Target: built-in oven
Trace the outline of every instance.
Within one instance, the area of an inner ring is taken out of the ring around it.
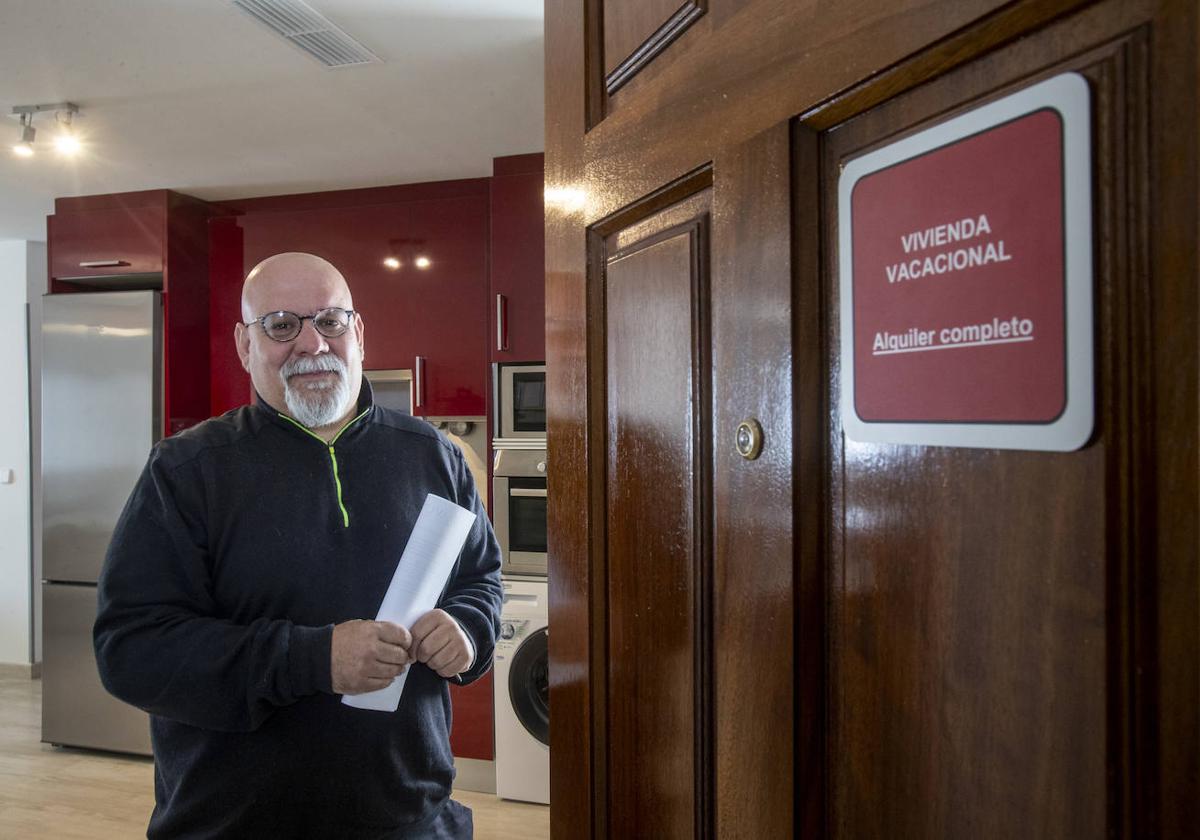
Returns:
[[[492,512],[494,529],[502,551],[503,560],[501,571],[503,575],[523,575],[543,577],[547,575],[547,454],[543,444],[540,448],[497,448],[494,453]]]
[[[493,434],[502,445],[503,441],[539,440],[544,441],[546,437],[546,380],[544,363],[509,363],[496,365],[494,369],[495,418]]]

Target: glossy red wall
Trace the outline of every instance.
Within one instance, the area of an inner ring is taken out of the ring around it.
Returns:
[[[307,251],[328,258],[346,275],[365,323],[366,368],[414,370],[417,356],[424,357],[423,406],[416,412],[428,416],[485,416],[489,383],[487,345],[488,312],[489,178],[446,182],[255,199],[225,204],[239,214],[215,220],[210,227],[210,245],[215,255],[212,276],[212,407],[215,414],[244,403],[251,390],[232,345],[231,330],[239,316],[240,279],[262,258],[285,251]],[[383,264],[389,256],[401,261],[394,271]],[[414,264],[419,255],[431,261],[425,270]]]

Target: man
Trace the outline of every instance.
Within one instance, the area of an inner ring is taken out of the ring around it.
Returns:
[[[150,838],[380,838],[471,837],[470,810],[448,799],[454,771],[448,741],[450,707],[447,680],[470,683],[490,667],[500,608],[499,550],[461,453],[425,423],[374,404],[362,374],[364,325],[341,273],[313,255],[288,253],[264,260],[246,277],[235,341],[259,401],[158,443],[116,527],[99,584],[99,611],[94,634],[99,671],[110,693],[151,713],[156,803],[147,833]],[[437,608],[407,628],[373,620],[428,492],[473,510],[478,516]],[[408,669],[401,705],[394,714],[356,709],[341,703],[340,696],[380,689]]]

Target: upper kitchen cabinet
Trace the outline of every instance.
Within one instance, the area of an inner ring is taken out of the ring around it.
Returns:
[[[490,360],[494,362],[542,361],[545,357],[545,296],[543,187],[544,169],[543,155],[539,153],[495,158],[491,194],[491,247],[489,333]]]
[[[49,218],[49,239],[51,250],[51,277],[59,281],[81,278],[91,278],[138,274],[157,274],[163,271],[163,253],[166,219],[165,208],[161,202],[142,206],[118,206],[110,208],[65,212],[58,206],[57,213]]]
[[[172,434],[209,417],[208,219],[213,209],[205,202],[167,189],[127,193],[55,199],[55,213],[46,219],[51,293],[112,291],[134,289],[158,289],[162,290],[164,350],[164,434]]]
[[[352,288],[355,307],[364,320],[365,369],[401,369],[413,372],[413,413],[427,417],[485,417],[488,381],[488,179],[474,179],[433,184],[242,201],[237,222],[242,230],[245,272],[267,256],[288,251],[304,251],[325,257],[343,273]]]

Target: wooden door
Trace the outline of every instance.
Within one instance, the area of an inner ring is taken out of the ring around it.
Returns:
[[[1200,575],[1200,373],[1198,343],[1197,5],[1190,2],[771,2],[551,2],[547,3],[547,347],[549,402],[552,835],[556,837],[1192,837],[1200,830]],[[1066,453],[858,443],[840,428],[837,178],[844,164],[873,149],[1066,70],[1085,77],[1091,94],[1096,430],[1082,450]],[[761,456],[745,460],[732,445],[744,419],[764,430]]]

